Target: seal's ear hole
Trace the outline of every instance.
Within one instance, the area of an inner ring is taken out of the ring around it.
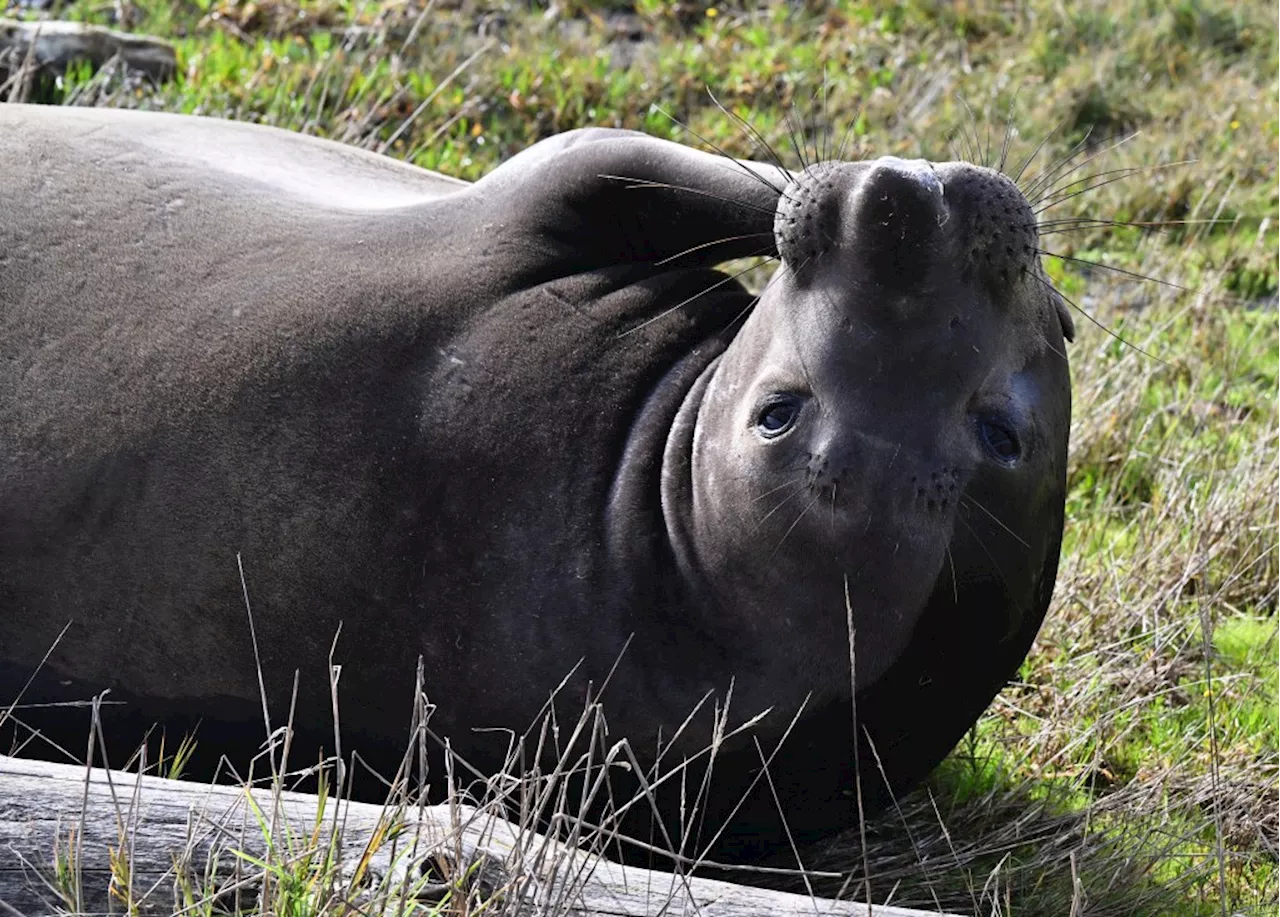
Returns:
[[[979,437],[986,451],[999,463],[1010,466],[1016,464],[1021,459],[1022,449],[1018,437],[1009,424],[1001,418],[993,416],[985,416],[978,419],[978,429]]]
[[[1066,341],[1073,342],[1075,335],[1075,327],[1073,318],[1066,303],[1061,296],[1055,295],[1053,298],[1056,312],[1060,323],[1063,335]]]
[[[757,409],[754,424],[757,433],[767,439],[774,439],[783,435],[793,427],[799,416],[804,403],[804,397],[795,393],[781,392],[768,395]]]

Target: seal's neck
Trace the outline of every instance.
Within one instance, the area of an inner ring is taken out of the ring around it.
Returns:
[[[666,538],[681,582],[685,585],[691,600],[701,607],[716,601],[709,579],[699,558],[693,531],[694,498],[693,475],[694,442],[700,411],[705,394],[721,362],[719,355],[706,366],[694,381],[670,424],[662,455],[660,482],[660,500]]]
[[[705,649],[714,644],[701,629],[712,594],[692,550],[689,537],[691,440],[701,398],[728,342],[728,334],[699,342],[654,385],[633,422],[610,490],[604,523],[610,561],[608,574],[624,620],[618,624],[633,635],[625,660],[644,670],[651,690],[683,698],[726,687],[729,669]],[[688,654],[690,664],[682,665],[672,657]]]
[[[715,337],[699,344],[665,373],[635,416],[610,490],[605,522],[613,575],[637,579],[630,587],[647,590],[665,580],[671,586],[690,566],[686,523],[689,494],[689,467],[692,433],[702,395],[728,342]],[[663,605],[679,601],[673,593]]]

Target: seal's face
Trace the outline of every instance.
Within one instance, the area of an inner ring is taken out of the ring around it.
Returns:
[[[1034,214],[1012,182],[996,172],[962,163],[934,164],[883,159],[869,163],[819,163],[795,178],[783,192],[774,223],[782,266],[714,372],[701,401],[692,450],[694,542],[717,592],[750,609],[758,630],[779,627],[805,648],[792,666],[817,686],[847,684],[846,607],[852,614],[858,688],[878,679],[905,646],[936,585],[950,578],[959,590],[969,572],[952,550],[957,531],[976,513],[1015,533],[1032,528],[1066,450],[1059,397],[1066,370],[1062,339],[1068,323],[1038,264]]]

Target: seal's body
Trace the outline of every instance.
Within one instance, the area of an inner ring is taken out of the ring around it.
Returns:
[[[939,761],[1024,657],[1050,598],[1061,535],[1069,390],[1059,310],[1037,275],[1031,212],[1007,179],[965,164],[827,163],[795,176],[622,131],[579,131],[536,144],[472,186],[346,147],[270,129],[173,115],[0,106],[0,643],[0,700],[35,704],[112,692],[107,730],[132,741],[141,722],[202,723],[205,735],[262,737],[259,670],[278,726],[300,672],[294,722],[304,736],[331,735],[330,662],[342,665],[338,689],[343,745],[369,754],[406,740],[419,657],[434,712],[430,727],[482,770],[500,765],[507,742],[484,727],[524,731],[557,691],[557,709],[569,713],[603,690],[610,738],[627,738],[647,766],[660,742],[678,759],[708,743],[706,728],[677,728],[702,699],[703,721],[732,685],[731,725],[773,707],[751,732],[769,748],[804,709],[771,769],[796,831],[823,830],[852,820],[852,685],[857,685],[864,791],[909,785]],[[758,302],[714,265],[764,249],[781,255],[780,271]],[[718,812],[727,812],[760,760],[752,742],[728,743]],[[746,835],[769,835],[750,804],[737,817]],[[53,715],[33,710],[24,721],[56,732]]]

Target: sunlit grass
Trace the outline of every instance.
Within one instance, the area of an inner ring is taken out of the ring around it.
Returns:
[[[1079,147],[1089,167],[1045,184],[1060,187],[1089,174],[1120,179],[1055,204],[1044,218],[1094,218],[1158,226],[1083,226],[1045,236],[1046,248],[1071,258],[1151,275],[1181,288],[1138,282],[1072,261],[1046,259],[1053,282],[1107,330],[1079,314],[1071,355],[1075,389],[1066,543],[1055,602],[1039,641],[1020,674],[937,775],[928,793],[903,801],[911,837],[896,833],[893,815],[873,826],[875,889],[920,905],[945,900],[986,913],[1060,914],[1088,898],[1087,914],[1274,913],[1277,896],[1277,350],[1277,38],[1274,6],[1218,0],[906,4],[558,3],[553,9],[509,2],[420,4],[225,0],[115,5],[80,0],[62,8],[67,17],[109,23],[124,8],[133,28],[174,40],[182,63],[181,80],[157,89],[112,83],[80,67],[47,92],[53,100],[143,107],[262,121],[358,144],[474,180],[506,157],[557,131],[591,124],[631,128],[760,160],[770,156],[726,110],[751,123],[788,167],[821,155],[996,159],[1010,130],[1009,172],[1046,143],[1026,168],[1024,185]],[[924,848],[934,851],[931,871],[918,869]]]

